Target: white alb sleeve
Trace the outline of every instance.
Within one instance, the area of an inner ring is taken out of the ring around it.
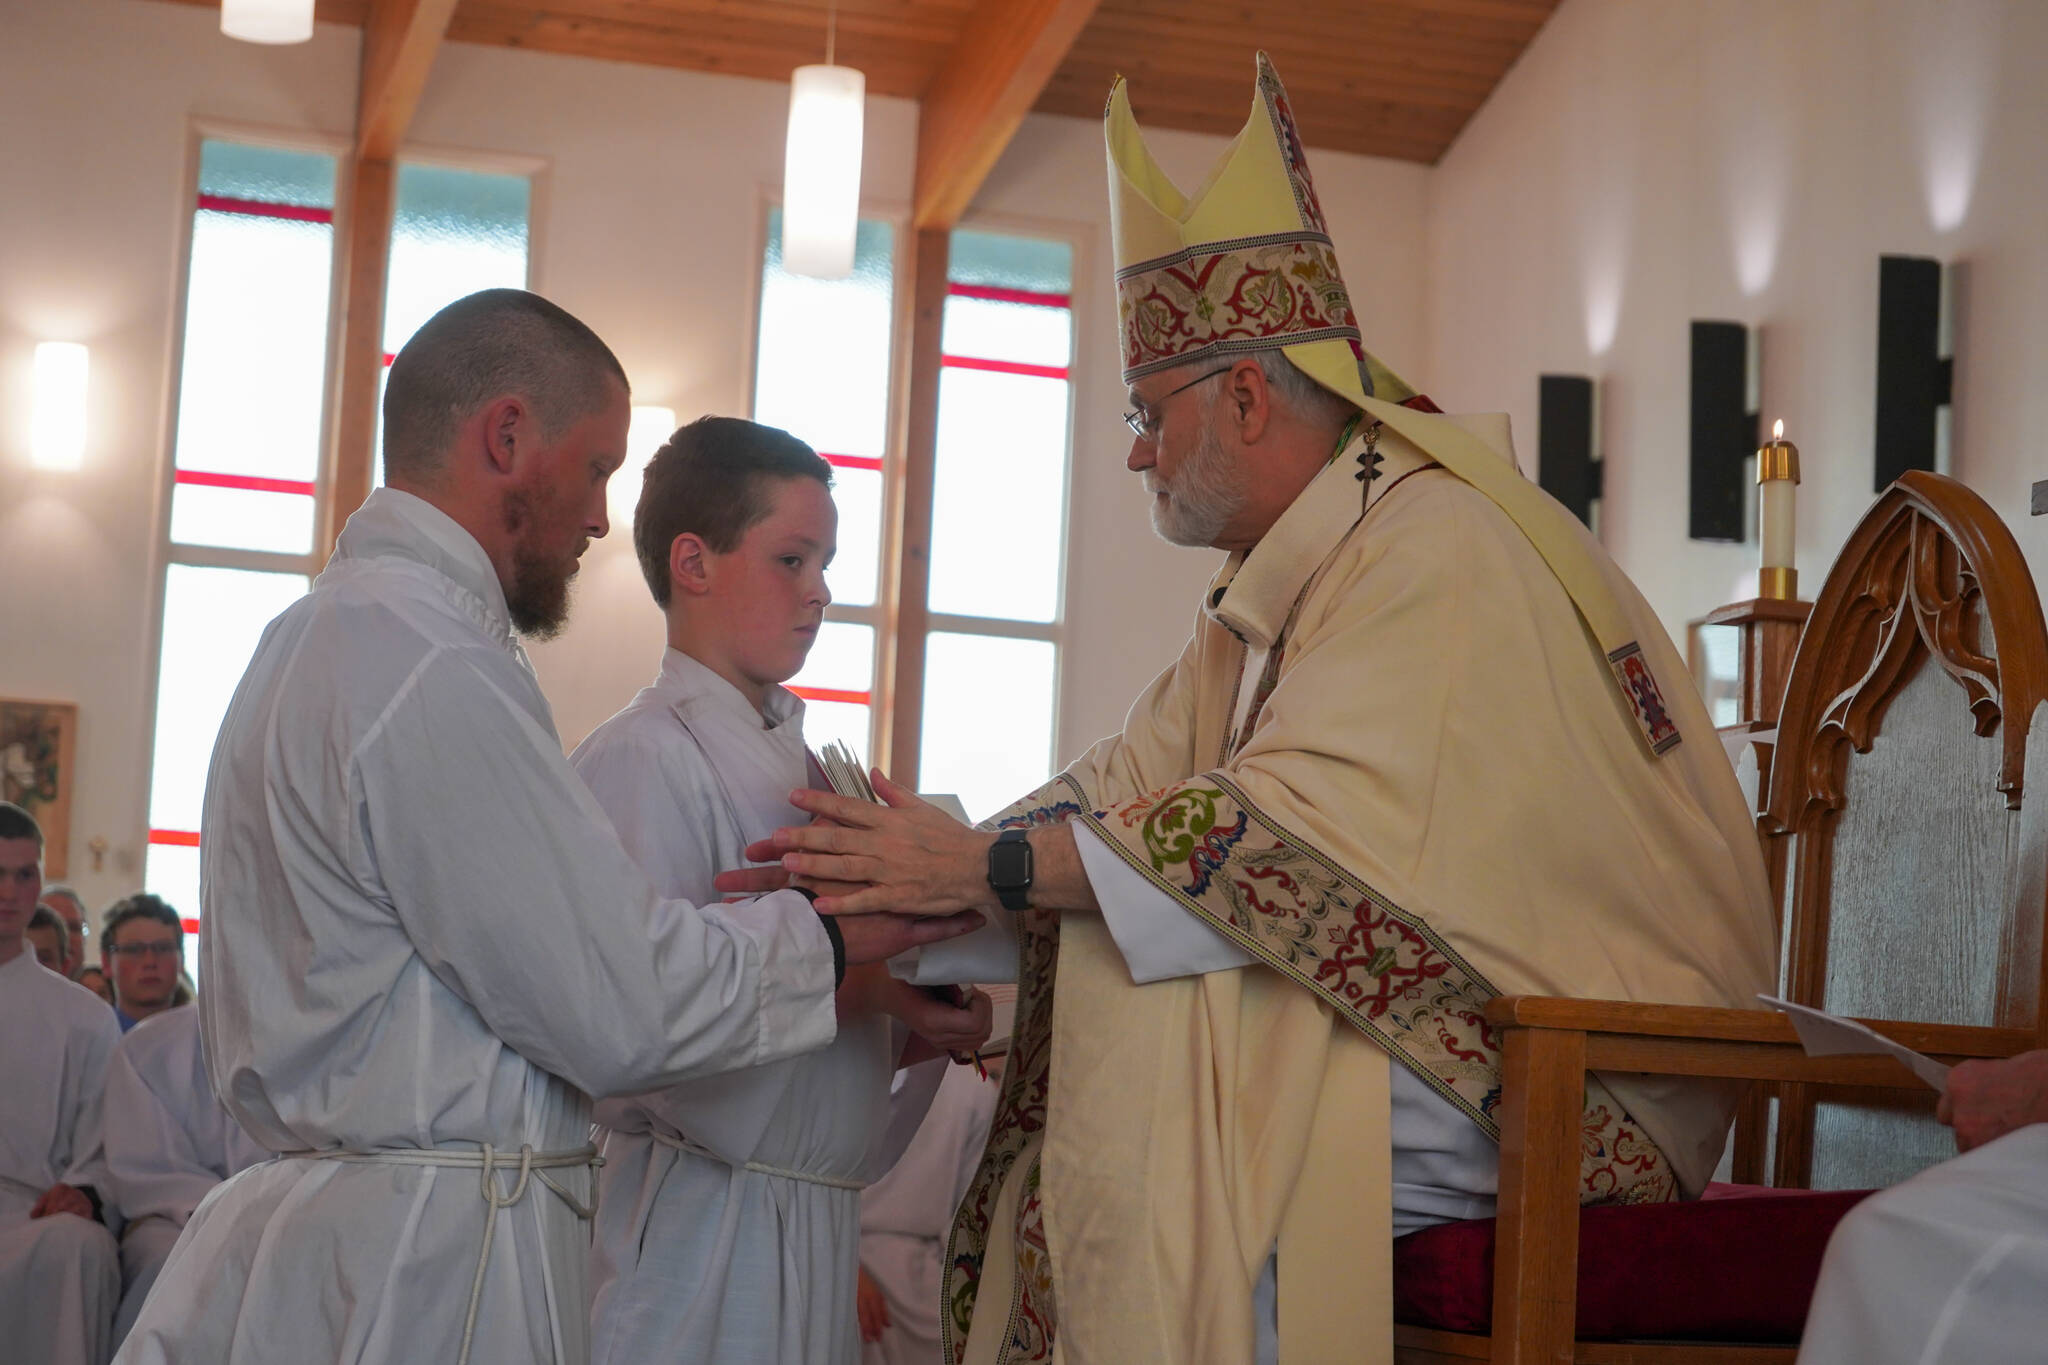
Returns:
[[[1100,832],[1085,821],[1069,821],[1080,858],[1106,924],[1136,984],[1251,966],[1256,959],[1147,880],[1110,849]]]

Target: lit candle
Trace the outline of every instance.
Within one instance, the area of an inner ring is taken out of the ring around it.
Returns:
[[[1775,421],[1772,440],[1757,451],[1757,479],[1759,487],[1759,528],[1763,559],[1758,582],[1759,597],[1793,600],[1797,595],[1797,577],[1794,561],[1796,519],[1795,490],[1800,478],[1797,446],[1783,439],[1784,422]]]

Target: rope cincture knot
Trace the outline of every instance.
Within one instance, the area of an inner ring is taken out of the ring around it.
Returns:
[[[530,1143],[520,1145],[515,1185],[502,1195],[495,1181],[500,1170],[513,1171],[511,1160],[490,1143],[480,1143],[477,1151],[430,1148],[397,1148],[362,1151],[331,1150],[288,1153],[284,1156],[356,1164],[473,1167],[480,1169],[480,1191],[487,1208],[476,1271],[467,1308],[458,1365],[468,1365],[499,1211],[520,1204],[534,1178],[562,1200],[582,1222],[594,1219],[595,1203],[586,1204],[548,1174],[549,1169],[580,1166],[593,1171],[604,1163],[594,1145],[558,1152],[536,1151]]]

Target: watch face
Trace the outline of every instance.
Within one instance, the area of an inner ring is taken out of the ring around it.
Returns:
[[[1019,841],[1000,841],[991,846],[989,858],[989,881],[996,889],[1029,887],[1032,879],[1031,850],[1029,844]]]

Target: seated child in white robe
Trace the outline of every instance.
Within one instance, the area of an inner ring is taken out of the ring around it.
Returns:
[[[935,1048],[970,1048],[988,1037],[987,998],[956,1008],[892,978],[879,964],[847,973],[835,1042],[813,1054],[597,1105],[606,1136],[590,1276],[594,1365],[633,1362],[856,1364],[859,1354],[855,1301],[861,1189],[888,1169],[914,1132],[947,1064]],[[802,668],[829,600],[823,576],[837,543],[829,464],[787,433],[730,418],[705,418],[682,429],[649,461],[633,529],[641,568],[668,621],[668,647],[658,679],[578,746],[571,760],[660,893],[716,908],[715,873],[742,864],[747,844],[801,818],[787,797],[814,781],[802,732],[803,701],[779,684]],[[892,1074],[919,1054],[930,1059],[891,1096]]]

